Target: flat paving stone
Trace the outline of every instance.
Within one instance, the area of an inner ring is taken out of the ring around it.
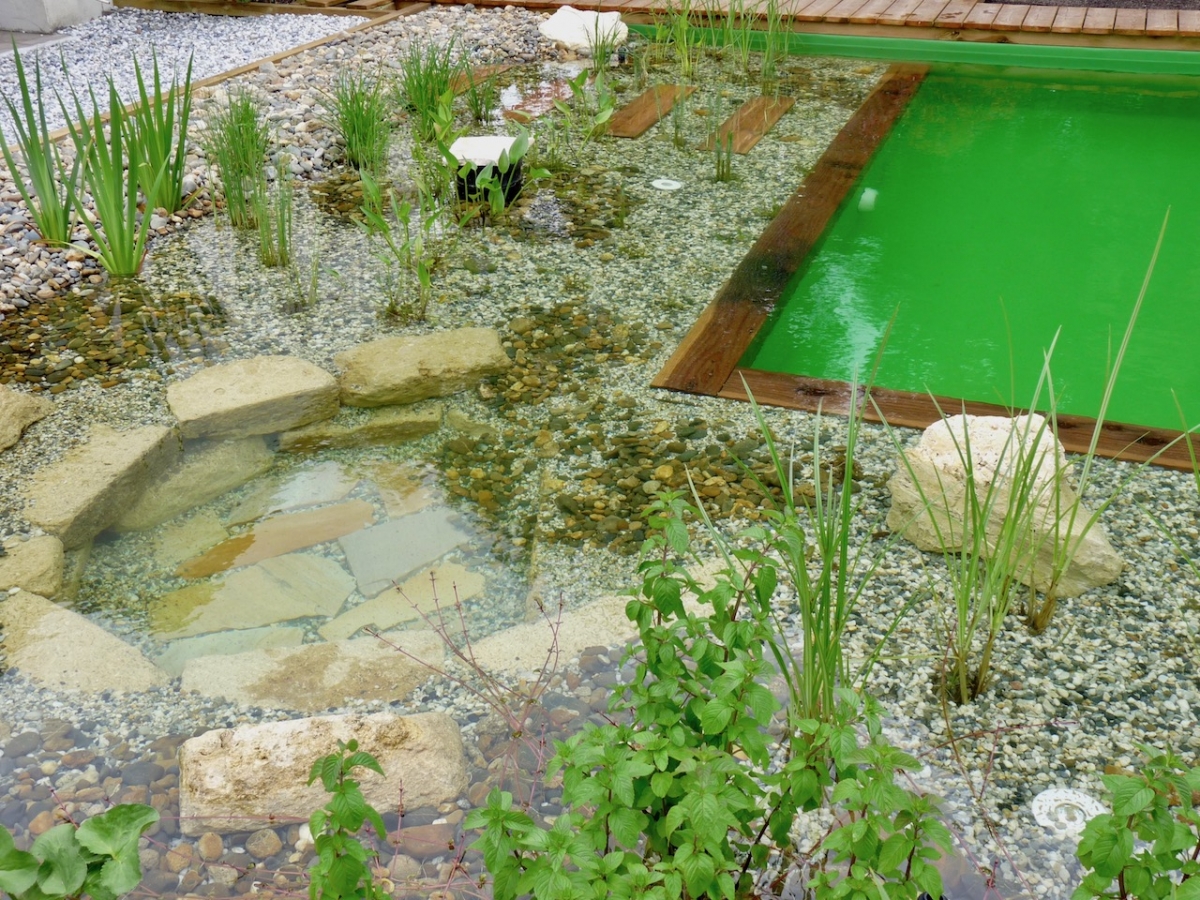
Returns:
[[[361,593],[368,598],[374,597],[420,568],[430,566],[451,550],[470,540],[471,535],[457,523],[457,517],[448,509],[439,506],[343,536],[340,541]]]

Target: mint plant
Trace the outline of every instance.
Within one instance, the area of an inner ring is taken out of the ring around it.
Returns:
[[[1107,898],[1151,900],[1196,900],[1200,893],[1200,819],[1196,803],[1200,795],[1200,766],[1190,767],[1170,751],[1160,753],[1151,747],[1138,747],[1148,758],[1141,772],[1133,775],[1107,775],[1102,778],[1114,811],[1094,817],[1086,825],[1076,855],[1089,871],[1082,884],[1073,892],[1072,899]]]
[[[140,804],[121,804],[76,826],[73,822],[65,822],[50,829],[35,839],[28,853],[17,849],[8,830],[0,828],[0,890],[15,900],[62,900],[87,896],[100,900],[113,900],[132,891],[142,879],[138,845],[140,836],[160,818],[156,809]]]
[[[370,862],[376,854],[361,843],[356,833],[368,822],[381,840],[387,835],[381,815],[366,800],[357,781],[350,777],[354,769],[362,767],[383,775],[382,768],[374,756],[358,749],[358,741],[338,742],[338,752],[314,761],[308,780],[310,785],[319,779],[332,796],[326,806],[312,814],[309,824],[318,857],[310,872],[310,900],[382,900],[388,897],[387,892],[374,882]]]

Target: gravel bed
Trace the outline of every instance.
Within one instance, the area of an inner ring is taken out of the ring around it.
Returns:
[[[169,355],[107,389],[89,377],[55,395],[56,411],[2,456],[0,496],[17,498],[28,475],[83,439],[82,422],[130,425],[168,421],[163,386],[213,359],[285,352],[328,366],[341,349],[378,335],[478,324],[497,327],[517,364],[511,376],[451,402],[458,413],[495,431],[494,440],[436,437],[389,451],[398,459],[433,462],[447,490],[458,487],[481,532],[489,531],[525,581],[513,585],[572,606],[632,585],[636,563],[631,548],[593,524],[576,539],[576,508],[600,504],[608,519],[634,521],[647,494],[619,495],[602,473],[634,470],[640,486],[665,462],[731,466],[732,453],[762,454],[747,405],[649,390],[649,381],[771,217],[876,81],[879,64],[803,58],[789,62],[786,85],[798,104],[752,154],[734,160],[735,182],[714,182],[709,158],[691,149],[750,84],[715,88],[715,73],[703,72],[683,115],[634,142],[598,141],[581,157],[572,180],[536,194],[521,225],[468,230],[447,252],[426,324],[405,326],[381,313],[390,289],[375,246],[352,224],[319,213],[317,197],[304,187],[297,194],[297,256],[319,264],[318,303],[291,313],[297,284],[256,264],[253,245],[211,216],[162,228],[144,274],[150,292],[216,298],[220,312],[190,336],[174,332]],[[1129,466],[1103,461],[1091,500],[1119,493],[1101,520],[1128,567],[1115,584],[1062,601],[1050,629],[1035,637],[1012,615],[995,655],[996,684],[973,705],[943,708],[935,687],[943,643],[942,561],[904,544],[877,540],[890,503],[886,482],[895,469],[896,442],[915,440],[914,432],[863,427],[854,539],[880,557],[848,639],[852,655],[864,659],[908,599],[918,597],[868,682],[889,711],[891,735],[931,764],[915,780],[943,795],[964,856],[992,869],[1008,896],[1068,897],[1077,880],[1071,843],[1033,821],[1029,801],[1047,787],[1073,787],[1097,794],[1106,768],[1136,765],[1138,741],[1169,746],[1194,759],[1199,752],[1196,620],[1200,589],[1178,555],[1200,555],[1196,485],[1189,475],[1150,468],[1122,488]],[[455,34],[474,61],[542,61],[549,76],[575,69],[535,33],[539,13],[437,7],[265,68],[240,80],[266,101],[279,147],[276,164],[307,185],[337,172],[339,150],[316,112],[323,79],[348,64],[383,67],[414,40],[445,40]],[[12,673],[0,678],[1,737],[46,729],[47,720],[76,722],[77,740],[106,752],[123,743],[139,761],[161,737],[290,714],[289,710],[250,708],[183,694],[176,685],[137,696],[77,698],[35,687]],[[844,421],[767,409],[770,428],[802,458],[816,438],[831,451],[846,440]],[[591,662],[569,660],[555,689],[583,709],[604,699],[618,675],[608,658],[591,654]],[[463,692],[433,683],[402,704],[350,704],[347,709],[448,709],[474,738],[484,712]],[[138,588],[148,573],[114,574],[145,537],[97,543],[93,572],[114,594]],[[0,537],[31,533],[15,503],[0,508]],[[411,162],[412,146],[402,135],[393,148],[392,169],[399,184]],[[470,504],[482,488],[513,493],[498,512]],[[38,249],[13,230],[0,244],[22,258]],[[225,94],[221,86],[198,97],[198,122]],[[491,628],[510,623],[508,609],[478,612]],[[198,152],[190,169],[201,186],[212,177]],[[118,631],[130,628],[111,608],[99,616]],[[653,187],[661,177],[683,182],[678,192]],[[1177,549],[1147,515],[1150,510],[1179,543]],[[0,756],[0,789],[14,775]],[[979,896],[965,875],[959,896]],[[782,588],[779,605],[786,618],[791,599]],[[36,291],[20,294],[33,311]]]

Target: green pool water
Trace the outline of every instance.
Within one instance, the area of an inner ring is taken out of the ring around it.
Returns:
[[[1108,414],[1108,420],[1171,428],[1181,427],[1173,390],[1191,426],[1200,420],[1200,79],[943,69],[931,72],[741,362],[756,369],[843,380],[870,375],[890,320],[895,319],[874,382],[879,386],[1025,407],[1033,398],[1045,351],[1061,328],[1051,367],[1059,412],[1094,416],[1168,208],[1171,220]],[[874,208],[863,202],[864,192],[875,192]]]

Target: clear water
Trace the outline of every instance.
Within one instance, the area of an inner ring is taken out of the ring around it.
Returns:
[[[1200,79],[1024,74],[939,69],[930,74],[844,204],[742,364],[765,370],[842,380],[868,377],[878,360],[877,386],[1026,407],[1033,401],[1044,354],[1059,333],[1051,365],[1058,412],[1095,416],[1168,208],[1171,220],[1107,417],[1111,420],[1179,429],[1178,397],[1190,425],[1200,421],[1200,355],[1194,351],[1200,328],[1200,181],[1195,166],[1200,137]],[[1035,405],[1049,406],[1048,390]],[[878,352],[894,316],[881,358]]]

